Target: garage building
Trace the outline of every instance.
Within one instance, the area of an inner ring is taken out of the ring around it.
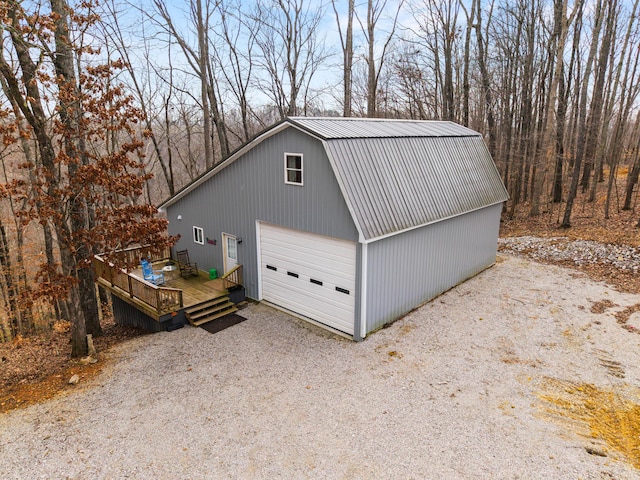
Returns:
[[[450,122],[343,118],[288,118],[265,131],[159,206],[167,214],[170,235],[181,235],[175,250],[186,249],[201,269],[215,268],[222,273],[242,263],[247,296],[273,305],[333,331],[358,340],[495,263],[501,208],[508,195],[480,133]]]

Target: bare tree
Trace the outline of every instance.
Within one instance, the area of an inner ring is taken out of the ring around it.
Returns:
[[[540,212],[540,199],[548,163],[555,158],[555,181],[560,183],[554,186],[556,194],[561,196],[562,166],[562,156],[558,151],[562,144],[557,142],[559,132],[564,130],[565,113],[564,94],[564,58],[566,42],[570,26],[580,6],[575,5],[571,14],[567,19],[567,0],[554,0],[554,28],[549,47],[551,54],[551,60],[554,65],[550,81],[549,92],[545,107],[546,111],[546,122],[542,134],[541,148],[539,154],[538,167],[535,174],[531,203],[530,216],[537,216]],[[562,104],[556,107],[559,97]]]
[[[606,93],[605,84],[609,68],[610,54],[616,29],[617,13],[617,0],[606,0],[603,9],[604,20],[605,25],[597,61],[595,68],[595,80],[589,114],[589,119],[587,124],[586,141],[584,156],[584,166],[581,184],[584,193],[588,190],[591,173],[594,167],[601,130],[602,126],[601,122],[605,103],[605,97]]]
[[[141,13],[137,26],[142,38],[142,45],[139,52],[130,48],[129,41],[130,36],[125,32],[120,20],[122,15],[120,8],[115,0],[109,0],[102,4],[104,9],[103,20],[100,24],[104,29],[106,48],[114,48],[117,53],[125,62],[125,68],[130,77],[132,90],[136,96],[136,100],[143,113],[145,125],[145,135],[152,142],[153,152],[161,168],[162,175],[170,195],[175,194],[175,179],[170,147],[163,151],[161,147],[161,141],[156,133],[155,116],[152,110],[157,107],[153,103],[159,89],[163,90],[161,95],[163,100],[161,105],[165,110],[166,115],[173,88],[171,81],[167,82],[166,88],[162,85],[154,87],[151,77],[156,68],[150,54],[151,47],[149,38],[147,38],[145,16]],[[137,68],[138,61],[134,60],[131,56],[138,53],[142,56],[144,68]],[[171,64],[171,45],[169,45],[167,51],[169,62]],[[132,15],[139,14],[137,10],[130,9],[128,13]]]
[[[256,8],[252,17],[260,26],[256,39],[260,54],[256,59],[263,74],[256,77],[258,87],[266,94],[276,107],[280,118],[297,115],[300,111],[300,100],[309,97],[310,81],[327,59],[328,55],[323,42],[319,36],[319,26],[324,14],[324,7],[321,5],[313,7],[307,0],[261,0],[256,3]]]
[[[197,39],[195,46],[189,44],[186,36],[177,27],[164,0],[154,0],[155,8],[162,22],[158,22],[158,25],[170,34],[180,47],[193,73],[198,79],[200,86],[200,92],[199,99],[202,110],[204,150],[207,166],[211,167],[215,161],[212,139],[213,126],[215,125],[220,147],[220,157],[225,158],[229,152],[229,145],[224,117],[221,111],[217,93],[216,78],[209,54],[211,25],[210,20],[214,9],[211,0],[193,0],[189,2],[191,20]]]
[[[491,82],[487,65],[487,61],[485,47],[485,38],[482,31],[482,8],[479,0],[474,0],[476,11],[476,17],[477,21],[475,25],[476,37],[478,53],[477,54],[477,59],[481,74],[481,84],[484,97],[484,105],[486,112],[486,116],[489,133],[489,150],[494,156],[496,152],[497,137],[496,124],[493,108],[493,94],[491,88]],[[488,23],[490,21],[493,8],[493,2],[490,2]]]
[[[635,15],[630,14],[626,31],[622,41],[622,47],[617,67],[615,69],[614,83],[611,89],[610,100],[606,109],[606,118],[604,124],[609,126],[613,113],[616,93],[621,85],[618,111],[611,136],[609,162],[609,175],[604,213],[604,218],[608,220],[613,185],[615,181],[624,146],[624,132],[630,125],[631,112],[640,92],[640,84],[639,71],[640,57],[634,52],[639,46],[637,38],[631,46],[633,32],[635,27],[637,34],[637,24]],[[597,183],[594,179],[590,196],[591,201],[595,201],[595,191]],[[635,0],[630,12],[637,12],[640,1]],[[624,75],[621,74],[624,66]]]
[[[570,221],[574,202],[577,194],[579,180],[583,159],[585,155],[585,143],[590,136],[591,124],[587,125],[587,101],[589,89],[589,81],[598,50],[599,38],[604,16],[603,9],[602,0],[598,0],[596,6],[594,22],[594,26],[591,34],[592,40],[584,71],[580,95],[580,103],[578,109],[578,122],[577,149],[574,161],[571,183],[561,227],[568,228],[572,225]],[[583,13],[581,8],[578,13]]]
[[[343,75],[342,79],[343,89],[343,117],[350,117],[352,114],[352,74],[354,54],[353,39],[353,23],[355,11],[355,0],[347,0],[347,22],[344,33],[342,29],[340,16],[336,4],[336,0],[332,0],[332,5],[336,18],[336,23],[341,44],[343,56]]]
[[[367,52],[365,58],[367,65],[367,117],[377,117],[377,107],[378,83],[383,69],[390,45],[395,38],[396,31],[398,24],[398,18],[402,8],[404,0],[399,1],[390,19],[390,23],[389,30],[382,42],[382,47],[377,55],[376,50],[377,44],[376,39],[378,31],[378,24],[387,10],[388,0],[368,0],[367,5],[366,18],[364,22],[356,12],[356,16],[364,35],[367,48]]]
[[[255,133],[254,124],[255,114],[250,103],[250,90],[254,81],[254,73],[255,63],[253,59],[257,46],[256,41],[261,24],[242,10],[240,2],[234,3],[227,3],[220,1],[216,7],[220,18],[219,27],[213,32],[220,40],[223,47],[213,49],[213,56],[220,72],[224,79],[225,88],[229,91],[239,113],[241,131],[237,132],[231,127],[230,122],[226,122],[227,130],[241,143],[247,142]]]
[[[462,114],[462,124],[469,127],[470,103],[470,81],[469,77],[471,49],[471,39],[475,18],[475,2],[478,0],[473,0],[470,13],[462,0],[460,0],[460,6],[463,10],[467,21],[465,31],[464,53],[463,72],[463,86],[462,95],[463,99]]]
[[[632,208],[634,188],[638,183],[640,175],[640,114],[637,114],[635,123],[634,124],[631,137],[635,139],[634,144],[630,148],[633,160],[627,178],[625,189],[625,198],[622,209],[625,210],[631,210]]]
[[[436,92],[441,106],[439,118],[453,121],[457,118],[456,111],[455,91],[454,84],[454,68],[456,44],[458,33],[457,23],[460,5],[459,0],[425,0],[419,8],[413,8],[413,17],[418,22],[419,28],[412,31],[414,37],[421,40],[421,44],[429,50],[433,65]]]

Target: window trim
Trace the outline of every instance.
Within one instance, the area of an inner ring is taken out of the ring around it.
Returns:
[[[202,245],[204,245],[204,236],[203,227],[193,226],[193,237],[194,243]]]
[[[302,153],[298,153],[284,152],[284,182],[289,185],[304,186],[304,162]],[[289,168],[287,164],[287,158],[290,156],[300,157],[300,169],[293,168]],[[298,172],[299,170],[301,181],[299,182],[293,182],[288,180],[288,173],[291,171]]]

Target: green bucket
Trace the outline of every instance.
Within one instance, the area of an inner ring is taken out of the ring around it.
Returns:
[[[217,279],[217,271],[214,267],[214,269],[210,269],[209,274],[209,276],[210,280]]]

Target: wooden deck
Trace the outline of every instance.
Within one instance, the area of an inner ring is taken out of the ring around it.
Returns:
[[[151,331],[170,331],[183,325],[186,320],[197,325],[215,320],[238,309],[235,305],[245,300],[245,292],[243,284],[242,265],[238,265],[218,279],[210,280],[209,273],[200,271],[197,276],[193,275],[188,278],[181,277],[178,265],[174,260],[170,260],[170,252],[168,248],[158,253],[145,251],[145,247],[136,247],[116,252],[116,261],[109,261],[100,255],[94,255],[93,264],[97,283],[108,290],[118,298],[118,302],[114,301],[114,314],[124,324],[141,327]],[[145,280],[141,268],[137,262],[141,257],[151,260],[153,270],[160,271],[164,274],[164,283],[157,285]],[[138,265],[128,270],[116,265]]]
[[[223,281],[219,278],[215,280],[210,280],[208,272],[199,271],[198,277],[193,276],[186,279],[180,276],[180,271],[177,269],[170,272],[164,272],[165,278],[165,283],[163,286],[182,290],[184,309],[227,293],[223,286]],[[130,273],[133,276],[142,279],[142,271],[139,267]],[[153,270],[160,270],[166,263],[166,261],[153,263]]]

